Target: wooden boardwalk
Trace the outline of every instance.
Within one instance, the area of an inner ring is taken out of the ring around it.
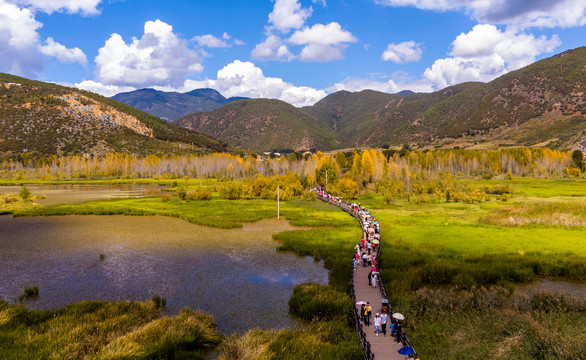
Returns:
[[[361,320],[359,315],[361,306],[355,305],[355,313],[356,329],[361,341],[362,346],[365,352],[365,356],[367,360],[375,359],[394,360],[419,359],[417,352],[409,357],[398,353],[399,349],[406,346],[413,348],[413,344],[403,331],[399,338],[399,343],[390,333],[390,326],[392,319],[393,310],[390,306],[389,317],[387,324],[387,335],[385,336],[380,332],[378,336],[375,333],[375,328],[373,318],[376,313],[382,313],[382,299],[387,297],[384,286],[379,277],[377,288],[371,287],[368,280],[369,267],[363,267],[361,263],[356,270],[352,270],[352,297],[355,303],[359,301],[369,302],[372,308],[372,317],[370,322],[370,326],[366,326]],[[362,227],[362,221],[356,212],[347,204],[332,201],[318,194],[319,199],[339,207],[357,219]],[[377,260],[379,259],[381,248],[380,246],[376,248]],[[360,239],[356,239],[358,244]]]

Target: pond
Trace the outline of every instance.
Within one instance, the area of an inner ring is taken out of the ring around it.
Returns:
[[[77,203],[87,201],[100,200],[116,198],[138,197],[148,195],[156,195],[160,194],[163,188],[157,184],[149,185],[119,184],[110,185],[68,184],[52,185],[26,184],[32,195],[45,195],[45,199],[35,201],[38,203],[45,206],[63,203]],[[0,194],[13,193],[18,194],[23,186],[0,186]]]
[[[25,287],[39,286],[39,297],[23,302],[30,309],[50,309],[85,300],[150,300],[155,294],[167,299],[167,314],[175,314],[186,306],[212,313],[221,333],[243,332],[252,328],[272,329],[297,327],[297,322],[288,313],[288,301],[295,286],[307,282],[328,284],[328,271],[311,257],[301,257],[289,252],[276,252],[279,243],[270,236],[276,232],[296,229],[283,220],[270,219],[251,224],[244,224],[242,229],[223,230],[195,225],[180,219],[158,216],[65,216],[16,218],[0,215],[0,298],[16,304]],[[123,191],[117,185],[101,190],[96,186],[86,194],[83,186],[74,186],[78,189],[56,189],[55,197],[45,192],[35,193],[34,186],[29,186],[33,194],[47,194],[47,202],[72,202],[100,198],[109,198],[121,193],[151,191],[147,188],[138,191],[132,185]],[[0,187],[0,192],[5,192],[6,187]]]

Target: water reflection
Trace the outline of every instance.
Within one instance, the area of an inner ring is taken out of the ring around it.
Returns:
[[[30,308],[45,309],[58,307],[87,299],[112,300],[124,299],[145,300],[157,295],[167,298],[167,312],[175,314],[185,306],[194,307],[213,314],[221,332],[244,331],[253,327],[266,328],[294,327],[296,323],[288,314],[287,303],[294,286],[306,282],[328,283],[328,272],[311,258],[276,251],[277,242],[271,239],[271,232],[293,229],[286,221],[268,220],[246,225],[244,229],[222,230],[194,225],[178,219],[156,216],[142,217],[120,216],[73,216],[18,218],[0,215],[0,297],[15,303],[25,286],[39,285],[40,295],[37,300],[26,302]],[[100,254],[104,254],[104,260],[100,262]]]

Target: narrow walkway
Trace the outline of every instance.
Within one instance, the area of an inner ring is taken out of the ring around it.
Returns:
[[[391,337],[390,326],[392,321],[393,309],[389,306],[389,320],[387,326],[387,335],[385,336],[381,333],[376,337],[373,318],[376,313],[382,313],[382,300],[387,298],[385,289],[379,277],[377,288],[370,287],[368,276],[370,269],[368,266],[364,268],[361,263],[356,270],[352,271],[352,295],[355,305],[355,317],[357,332],[360,338],[365,354],[367,360],[375,359],[394,360],[418,359],[417,352],[409,357],[405,355],[401,355],[397,352],[403,347],[413,347],[413,345],[404,332],[402,332],[397,343],[395,336]],[[351,206],[342,202],[333,200],[325,194],[322,197],[318,192],[318,198],[333,205],[337,206],[351,215],[357,218],[361,226],[363,225],[360,216],[353,210]],[[366,326],[361,320],[359,315],[361,306],[355,303],[359,301],[369,302],[372,307],[372,311],[373,315],[370,322],[370,326]],[[378,261],[380,253],[380,246],[378,246],[376,252]]]

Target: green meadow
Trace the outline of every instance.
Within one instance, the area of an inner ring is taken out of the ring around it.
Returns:
[[[492,194],[490,200],[479,203],[448,202],[442,199],[416,204],[402,197],[387,205],[379,194],[365,194],[357,200],[375,215],[382,225],[380,270],[392,305],[407,316],[405,330],[423,359],[544,359],[578,359],[586,352],[586,300],[547,291],[532,293],[515,293],[515,283],[528,282],[544,276],[585,285],[586,275],[586,182],[582,180],[546,180],[514,178],[510,180],[457,180],[466,185],[477,187],[507,186],[509,194],[505,201]],[[295,225],[310,229],[281,232],[273,236],[283,244],[278,249],[322,259],[331,272],[328,286],[298,286],[290,300],[290,310],[306,324],[301,330],[254,331],[225,338],[217,350],[221,359],[361,359],[360,346],[348,316],[352,306],[349,294],[351,268],[350,259],[361,232],[356,219],[332,206],[316,201],[290,200],[280,204],[280,215]],[[14,209],[14,216],[29,216],[78,214],[162,215],[178,217],[197,224],[222,228],[240,227],[242,223],[276,217],[276,201],[260,199],[248,200],[223,200],[215,192],[212,200],[180,200],[177,196],[97,201],[68,205]],[[211,180],[207,187],[220,186]],[[199,182],[185,185],[197,187]]]

